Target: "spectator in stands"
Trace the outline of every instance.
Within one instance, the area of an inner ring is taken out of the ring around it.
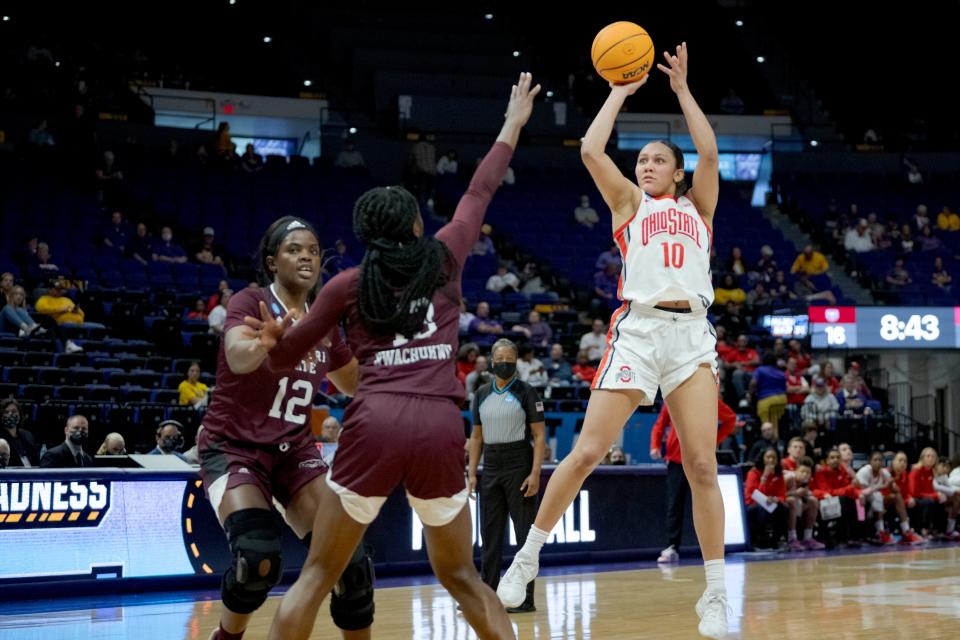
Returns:
[[[786,275],[782,270],[777,270],[774,275],[774,279],[769,290],[775,305],[788,305],[797,298],[796,294],[791,290],[787,282]]]
[[[480,353],[478,345],[473,342],[468,342],[461,345],[458,351],[456,365],[457,376],[461,383],[465,383],[466,377],[470,373],[475,370],[476,362]]]
[[[191,406],[197,409],[204,408],[207,406],[209,399],[209,387],[200,381],[201,369],[199,362],[193,362],[189,367],[187,373],[187,378],[179,384],[178,388],[179,396],[179,404],[183,406]]]
[[[821,377],[814,378],[813,391],[806,396],[801,413],[804,420],[812,420],[820,427],[832,427],[839,410],[839,402],[836,396],[830,393],[825,380]]]
[[[205,321],[208,317],[206,310],[206,304],[201,297],[195,301],[194,309],[187,314],[186,318],[189,320],[198,320]]]
[[[736,246],[731,249],[731,256],[728,261],[726,267],[727,272],[732,274],[737,277],[746,275],[747,269],[742,256],[741,248]]]
[[[47,119],[43,119],[28,133],[28,144],[35,147],[51,147],[55,146],[55,139],[49,131]]]
[[[731,301],[726,303],[726,308],[724,313],[717,319],[716,324],[725,328],[727,335],[739,335],[749,331],[749,327],[745,320],[740,315],[740,306]]]
[[[113,456],[120,455],[126,455],[125,442],[123,436],[115,431],[107,435],[96,453],[97,456],[109,455]]]
[[[431,197],[435,180],[437,163],[435,146],[427,140],[424,136],[420,135],[418,141],[411,146],[407,164],[407,174],[410,183],[411,189],[421,201]]]
[[[586,351],[582,350],[578,353],[577,362],[571,369],[575,380],[586,385],[590,385],[596,375],[596,367],[592,364]]]
[[[595,225],[599,223],[599,217],[597,212],[590,204],[589,196],[585,194],[580,196],[580,204],[574,209],[574,217],[576,222],[592,230]]]
[[[949,206],[945,205],[937,217],[937,226],[941,231],[954,232],[960,231],[960,215],[952,211]]]
[[[178,244],[173,241],[173,236],[172,229],[168,226],[164,226],[161,231],[161,239],[154,244],[152,258],[154,262],[179,263],[187,263],[187,256],[185,250]]]
[[[792,551],[823,550],[826,546],[813,538],[813,530],[819,511],[819,502],[812,492],[810,485],[813,463],[808,457],[802,457],[797,464],[796,470],[792,476],[786,479],[786,501],[789,508],[788,521],[788,543]],[[797,522],[803,514],[803,539],[799,541],[796,533]]]
[[[592,363],[599,363],[606,349],[606,338],[605,334],[606,324],[600,317],[593,320],[591,332],[585,334],[581,337],[579,345],[579,351],[586,352],[588,361]]]
[[[915,247],[915,243],[913,233],[910,226],[905,224],[901,229],[900,238],[900,250],[905,253],[909,253],[913,251]]]
[[[798,410],[803,403],[810,392],[810,386],[798,366],[796,357],[789,357],[786,362],[786,382],[787,402],[788,406]]]
[[[889,471],[883,467],[883,454],[879,451],[873,451],[867,464],[860,468],[856,475],[855,485],[860,489],[860,501],[867,509],[868,513],[873,516],[876,530],[876,539],[879,544],[884,545],[895,544],[891,535],[885,530],[884,515],[884,493],[889,491],[895,484]]]
[[[744,101],[736,93],[733,88],[730,88],[725,96],[720,103],[720,110],[724,113],[730,115],[740,115],[744,113],[745,108]]]
[[[911,185],[919,185],[923,183],[923,176],[918,166],[904,157],[903,163],[906,169],[907,173],[906,172],[907,182]]]
[[[230,130],[230,126],[228,122],[222,122],[218,125],[218,129],[214,141],[214,154],[216,158],[223,162],[231,162],[236,156],[236,145],[232,140]]]
[[[15,283],[15,279],[12,273],[8,272],[4,272],[0,277],[0,304],[9,304],[12,296]]]
[[[32,319],[27,310],[25,302],[25,291],[22,286],[15,285],[6,305],[2,308],[2,322],[0,322],[0,329],[18,332],[19,338],[28,337],[34,334],[42,335],[47,331]]]
[[[35,283],[39,283],[47,280],[60,274],[60,269],[58,265],[53,262],[49,245],[45,242],[39,242],[37,246],[37,252],[28,267],[28,272],[29,280]]]
[[[459,329],[459,334],[464,334],[469,333],[470,325],[476,316],[467,310],[467,300],[465,297],[461,297],[460,306]]]
[[[472,255],[477,256],[493,255],[497,253],[493,242],[491,238],[492,228],[490,224],[483,224],[481,227],[481,232],[479,237],[473,248]]]
[[[733,275],[728,273],[723,276],[721,285],[715,289],[715,297],[714,304],[719,305],[725,305],[731,302],[741,306],[746,300],[746,294],[736,281]]]
[[[854,376],[847,374],[842,381],[842,388],[836,395],[839,405],[839,409],[840,413],[848,417],[857,416],[869,416],[873,413],[871,408],[867,404],[867,400],[863,394],[857,389],[857,382]]]
[[[787,528],[786,488],[778,453],[776,449],[769,447],[760,450],[752,459],[754,467],[748,472],[744,486],[744,499],[747,509],[747,515],[750,537],[754,547],[761,548],[776,548]],[[757,503],[756,499],[761,497],[757,492],[765,499],[768,505],[777,505],[773,511],[769,511],[762,505]]]
[[[608,262],[604,270],[596,273],[594,277],[594,292],[593,309],[595,312],[606,311],[612,313],[619,305],[617,294],[619,283],[619,271],[620,267],[612,262]]]
[[[254,174],[260,172],[264,167],[264,163],[262,157],[256,153],[254,145],[248,142],[245,147],[245,151],[240,160],[240,166],[243,171],[248,174]]]
[[[208,316],[221,302],[221,298],[224,291],[230,288],[228,281],[224,279],[219,281],[217,292],[210,296],[207,302],[207,310]],[[251,283],[252,286],[255,283]]]
[[[882,224],[877,224],[873,230],[872,234],[876,247],[880,252],[891,248],[894,244],[894,240],[887,235],[887,226]]]
[[[131,257],[145,267],[152,258],[154,242],[145,223],[141,222],[137,224],[135,234],[131,240],[129,246],[129,252]]]
[[[622,258],[618,247],[615,243],[610,249],[600,254],[595,264],[595,269],[598,271],[604,271],[610,263],[616,265],[618,272],[622,265]]]
[[[91,467],[94,463],[93,459],[83,448],[88,439],[89,427],[87,418],[79,414],[68,417],[64,431],[66,438],[64,443],[49,449],[45,452],[40,461],[40,468],[60,468]]]
[[[789,353],[785,345],[783,338],[777,337],[774,341],[773,346],[770,351],[775,357],[778,362],[782,361],[784,365]]]
[[[727,376],[732,382],[736,390],[738,399],[742,401],[746,398],[747,389],[754,372],[761,362],[758,352],[749,346],[749,337],[745,334],[740,334],[737,339],[736,349],[728,353],[723,365],[731,375]]]
[[[778,439],[776,431],[772,423],[768,422],[763,422],[760,428],[761,438],[754,442],[746,457],[747,460],[754,460],[765,451],[770,448],[774,449],[777,453],[777,458],[778,462],[784,456],[786,447],[783,441]]]
[[[50,317],[59,325],[70,323],[84,323],[84,312],[76,305],[74,301],[65,295],[63,286],[59,280],[52,280],[49,284],[47,291],[37,299],[35,307],[37,313]]]
[[[196,262],[202,264],[223,266],[223,258],[219,255],[220,251],[215,246],[215,232],[213,228],[208,226],[203,229],[201,244],[195,255]]]
[[[832,497],[838,498],[841,506],[841,516],[839,520],[840,540],[850,548],[859,548],[861,545],[858,532],[859,528],[855,504],[859,490],[853,484],[855,476],[842,465],[839,451],[834,447],[826,454],[826,464],[818,466],[815,471],[814,479],[812,484],[814,496],[820,501]]]
[[[501,261],[498,265],[497,272],[489,278],[486,284],[486,290],[497,293],[514,293],[520,290],[520,283],[519,279],[516,275],[509,271],[509,265],[505,262]]]
[[[357,262],[348,252],[347,245],[343,239],[338,239],[335,243],[335,250],[334,254],[331,258],[329,264],[331,272],[335,274],[358,265]]]
[[[481,346],[491,346],[505,330],[499,322],[490,318],[490,308],[488,302],[480,302],[477,307],[476,316],[470,325],[469,332],[469,340]]]
[[[11,455],[11,449],[9,443],[4,439],[0,437],[0,470],[4,470],[8,467]]]
[[[114,211],[111,215],[110,223],[103,229],[103,244],[107,247],[120,254],[124,254],[128,244],[132,239],[133,231],[124,219],[122,212],[118,211]]]
[[[445,155],[438,160],[436,170],[437,175],[450,175],[457,176],[459,167],[458,166],[457,154],[455,150],[449,149]]]
[[[810,275],[820,275],[827,272],[829,268],[829,264],[825,256],[818,251],[814,251],[812,244],[807,244],[802,252],[796,258],[791,268],[791,274],[803,273]]]
[[[950,482],[951,462],[947,457],[941,457],[935,467],[934,488],[938,493],[946,496],[947,500],[945,504],[947,518],[942,540],[953,541],[960,541],[960,532],[956,532],[956,521],[957,515],[960,510],[960,486],[956,486]]]
[[[913,283],[909,272],[904,267],[904,262],[903,258],[896,258],[893,268],[888,271],[885,279],[886,283],[890,290],[896,292]]]
[[[184,439],[180,423],[174,420],[166,420],[161,422],[156,431],[156,447],[147,454],[150,455],[173,455],[185,461],[183,454],[178,451],[184,446]]]
[[[818,288],[810,279],[808,274],[800,271],[797,275],[794,285],[794,292],[798,298],[805,300],[808,302],[819,300],[825,301],[831,305],[836,304],[836,298],[832,291],[828,289],[821,291]]]
[[[870,212],[867,217],[868,227],[868,231],[874,240],[875,245],[878,244],[878,237],[884,233],[884,225],[879,222],[877,214],[874,212]]]
[[[477,355],[474,364],[474,369],[467,374],[465,378],[465,389],[467,393],[467,402],[472,403],[476,390],[482,386],[492,381],[492,376],[489,370],[489,364],[486,356],[481,355]]]
[[[220,294],[220,299],[218,304],[210,313],[208,317],[208,323],[210,328],[209,332],[216,335],[222,335],[227,314],[227,306],[234,291],[228,288],[223,290]]]
[[[529,346],[521,346],[519,349],[519,356],[517,362],[517,374],[521,381],[525,382],[534,387],[545,387],[549,380],[548,375],[542,362],[534,356],[533,349]]]
[[[935,258],[931,277],[931,284],[943,290],[944,292],[949,293],[951,289],[952,278],[944,267],[942,257],[938,256]]]
[[[857,391],[869,401],[872,401],[872,393],[862,373],[862,367],[859,361],[854,360],[849,363],[847,374],[851,376],[855,382]]]
[[[622,447],[618,445],[613,445],[608,453],[609,465],[617,465],[622,466],[627,464],[626,455]]]
[[[780,418],[786,409],[787,402],[786,391],[786,375],[777,365],[775,356],[768,354],[763,358],[763,364],[754,371],[750,383],[750,391],[755,395],[757,402],[757,414],[761,422],[771,422],[777,430]]]
[[[102,161],[97,168],[95,173],[97,184],[97,197],[99,202],[109,205],[115,197],[116,185],[124,180],[124,174],[118,167],[116,162],[114,153],[108,150],[103,153]]]
[[[771,296],[766,290],[766,288],[762,280],[758,280],[751,291],[746,294],[746,304],[749,309],[753,310],[756,314],[762,313],[769,309],[773,304],[773,300]]]
[[[520,276],[522,285],[521,292],[528,294],[539,294],[546,293],[550,290],[552,283],[549,273],[541,273],[537,264],[533,262],[528,262],[525,266],[523,272]]]
[[[930,225],[926,225],[921,231],[921,233],[917,239],[917,243],[921,252],[940,250],[943,246],[942,241],[933,234],[932,229]]]
[[[573,382],[573,375],[571,367],[564,357],[563,346],[558,343],[554,343],[551,347],[549,358],[543,362],[544,369],[549,377],[549,384],[553,386],[564,386]]]
[[[844,246],[847,251],[858,253],[872,252],[875,248],[872,238],[869,233],[868,224],[866,219],[861,218],[856,227],[851,229],[846,233],[844,241]]]
[[[789,341],[787,353],[789,357],[796,359],[798,372],[805,375],[812,363],[812,359],[806,352],[800,340],[794,338]]]
[[[930,219],[928,215],[928,209],[925,204],[921,204],[916,207],[915,213],[912,218],[913,224],[918,232],[930,224]]]
[[[9,447],[8,467],[37,467],[40,463],[40,446],[36,441],[32,433],[22,427],[24,420],[24,415],[18,402],[11,397],[0,401],[0,437],[6,440]]]
[[[835,375],[833,363],[829,360],[823,360],[820,366],[819,375],[825,382],[828,390],[831,394],[835,394],[842,386],[839,378]]]
[[[910,471],[909,482],[910,495],[914,498],[916,506],[913,516],[914,522],[918,523],[924,536],[929,536],[936,528],[937,524],[941,519],[948,499],[945,494],[937,492],[933,485],[938,458],[936,450],[931,447],[922,449],[919,460]]]
[[[347,140],[343,147],[338,153],[333,166],[344,169],[362,169],[366,168],[365,160],[361,151],[356,146],[352,140]]]
[[[539,312],[531,310],[528,315],[528,324],[514,326],[512,330],[524,334],[530,342],[533,347],[545,347],[551,344],[553,336],[552,330],[549,324],[542,321]]]
[[[801,427],[802,437],[805,449],[804,455],[810,458],[816,462],[824,459],[822,446],[818,443],[819,435],[819,430],[817,424],[812,421],[804,421]]]
[[[757,270],[760,275],[762,280],[766,283],[772,282],[778,269],[777,263],[774,257],[774,250],[768,245],[761,246],[761,257],[757,264]]]

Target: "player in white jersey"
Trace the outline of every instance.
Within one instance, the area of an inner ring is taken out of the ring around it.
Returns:
[[[673,55],[665,53],[667,65],[659,65],[677,96],[699,157],[692,188],[686,192],[682,151],[670,142],[653,142],[641,149],[636,166],[637,185],[625,177],[604,150],[624,101],[646,83],[648,76],[630,85],[616,85],[582,140],[582,158],[613,215],[614,236],[625,264],[618,292],[623,305],[612,315],[605,354],[596,376],[581,433],[574,448],[553,473],[528,538],[499,584],[498,595],[507,607],[517,606],[525,598],[525,585],[537,575],[539,552],[548,535],[578,493],[587,475],[598,465],[638,405],[651,404],[660,387],[680,439],[685,473],[692,489],[695,526],[705,562],[708,587],[696,607],[701,635],[721,638],[727,631],[723,562],[724,509],[718,483],[715,453],[718,398],[714,333],[705,313],[714,299],[709,270],[711,227],[719,193],[718,149],[713,130],[687,87],[687,48],[684,42]]]

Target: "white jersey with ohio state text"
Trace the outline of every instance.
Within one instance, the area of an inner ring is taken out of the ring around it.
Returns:
[[[710,251],[712,233],[692,201],[684,195],[677,199],[670,196],[654,197],[644,193],[639,209],[630,220],[615,231],[614,238],[620,249],[624,265],[618,289],[618,297],[624,301],[653,306],[662,301],[687,300],[694,310],[707,309],[714,301],[710,270]]]

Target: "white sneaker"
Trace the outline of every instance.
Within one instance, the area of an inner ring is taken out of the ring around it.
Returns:
[[[704,592],[695,607],[697,615],[701,618],[698,628],[699,633],[705,637],[717,639],[724,637],[728,633],[727,612],[727,599],[726,594],[708,590]]]
[[[667,548],[663,550],[657,560],[658,564],[666,564],[675,563],[679,562],[679,555],[675,548],[672,545]]]
[[[83,352],[83,348],[75,343],[73,340],[67,340],[65,344],[65,352],[69,354]]]
[[[501,579],[497,591],[497,595],[503,605],[508,608],[518,607],[525,601],[527,584],[535,579],[538,573],[539,565],[538,557],[531,558],[518,552],[507,571]]]

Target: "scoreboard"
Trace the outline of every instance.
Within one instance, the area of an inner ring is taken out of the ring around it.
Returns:
[[[813,348],[935,349],[960,349],[960,307],[809,307],[809,323]]]

